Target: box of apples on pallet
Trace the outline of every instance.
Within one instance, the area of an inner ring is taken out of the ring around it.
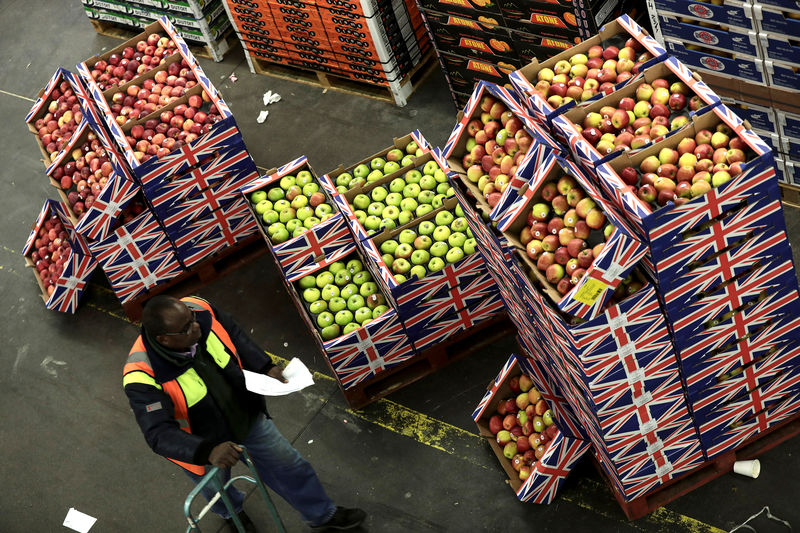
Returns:
[[[631,82],[642,69],[666,58],[666,51],[626,14],[608,23],[594,36],[542,62],[536,60],[509,75],[510,82],[532,115],[548,126],[553,118],[579,103],[600,97]]]
[[[350,252],[354,239],[343,216],[335,206],[331,196],[338,194],[327,181],[318,178],[305,157],[303,156],[281,167],[267,172],[264,176],[250,182],[240,190],[249,202],[250,211],[285,277],[295,277],[317,269],[319,260],[335,261]]]
[[[76,232],[64,205],[54,200],[46,200],[42,208],[22,251],[27,266],[32,267],[41,290],[43,299],[48,309],[71,313],[75,312],[89,280],[97,267],[97,262],[91,254],[84,238]]]
[[[554,392],[542,388],[542,379],[535,385],[531,376],[536,374],[532,366],[535,362],[524,356],[512,355],[496,378],[489,385],[486,393],[473,414],[480,435],[486,439],[508,476],[508,481],[519,500],[537,503],[551,503],[571,470],[589,449],[590,442],[569,436],[559,430],[559,424],[549,406]]]
[[[345,246],[337,260],[317,259],[315,268],[283,279],[303,318],[343,389],[354,387],[413,358],[416,354],[395,308],[373,276],[353,241]]]

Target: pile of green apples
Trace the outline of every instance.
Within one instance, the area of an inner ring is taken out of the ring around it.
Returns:
[[[413,219],[421,217],[442,205],[445,199],[454,194],[446,175],[435,160],[430,160],[419,168],[409,170],[401,177],[396,177],[386,185],[375,186],[369,193],[358,193],[349,204],[358,221],[370,235],[384,228],[391,229],[408,224]]]
[[[460,205],[457,205],[454,210],[443,210],[437,213],[433,220],[422,221],[413,229],[404,229],[394,238],[383,241],[379,246],[383,261],[392,272],[397,283],[403,283],[413,276],[422,279],[429,274],[442,270],[447,264],[455,263],[475,252],[476,243]]]
[[[337,261],[315,274],[305,276],[296,282],[300,292],[313,318],[323,340],[327,341],[350,333],[382,315],[389,309],[385,298],[360,259],[355,258],[347,261]]]
[[[298,236],[335,215],[333,208],[327,201],[327,197],[320,189],[312,174],[307,170],[303,170],[294,175],[288,175],[281,178],[276,186],[255,191],[250,196],[250,201],[256,214],[260,217],[262,226],[266,227],[268,236],[273,244],[279,244]]]
[[[337,192],[344,193],[351,189],[372,183],[403,168],[414,164],[415,157],[422,156],[424,152],[415,141],[410,141],[403,150],[397,148],[391,149],[382,157],[374,157],[368,164],[364,163],[358,165],[349,172],[343,172],[334,179]]]

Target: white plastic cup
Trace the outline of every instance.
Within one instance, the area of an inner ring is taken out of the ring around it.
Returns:
[[[753,479],[758,478],[760,471],[760,463],[758,459],[752,460],[744,460],[735,462],[733,468],[734,472],[738,474],[753,478]]]

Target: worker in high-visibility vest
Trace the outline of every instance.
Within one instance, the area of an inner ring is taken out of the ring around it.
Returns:
[[[209,464],[224,469],[225,482],[229,479],[230,469],[240,458],[240,443],[246,447],[263,481],[297,510],[314,531],[352,530],[364,521],[366,514],[360,509],[337,507],[326,494],[313,468],[277,429],[268,414],[263,396],[247,391],[242,369],[261,373],[283,381],[282,369],[241,330],[230,316],[199,297],[176,298],[160,295],[149,300],[143,311],[141,334],[132,347],[123,372],[123,386],[146,441],[154,451],[181,466],[196,483],[202,478]],[[244,494],[232,486],[228,493],[247,531],[255,531],[252,522],[242,509]],[[212,509],[225,519],[230,530],[235,531],[233,521],[222,502],[218,501]],[[209,487],[206,497],[211,498],[217,490]]]

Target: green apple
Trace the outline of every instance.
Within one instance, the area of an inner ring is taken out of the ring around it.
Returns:
[[[302,188],[296,185],[292,185],[286,190],[284,199],[291,201],[296,197],[302,194]]]
[[[353,199],[352,205],[355,209],[366,210],[371,202],[370,197],[365,194],[357,194]]]
[[[265,198],[254,205],[254,210],[258,215],[262,215],[266,212],[273,209],[273,203]],[[264,192],[262,191],[255,191],[258,192]]]
[[[447,240],[450,247],[457,247],[462,248],[467,238],[465,234],[459,231],[451,233]]]
[[[365,164],[358,164],[353,170],[353,176],[356,178],[362,178],[366,179],[367,176],[371,171],[370,167]]]
[[[379,216],[383,213],[383,209],[387,206],[381,202],[374,201],[370,204],[367,209],[368,215]]]
[[[272,234],[270,239],[273,244],[280,244],[288,240],[290,236],[288,232],[285,227],[279,228],[276,232]]]
[[[432,257],[444,257],[449,249],[449,247],[445,241],[439,241],[433,243],[429,251]]]
[[[306,229],[310,229],[321,222],[320,219],[314,216],[310,216],[303,221],[303,225]]]
[[[415,155],[418,149],[419,149],[418,145],[415,141],[411,141],[406,145],[405,149],[406,153],[410,154]]]
[[[394,254],[399,242],[393,239],[389,239],[380,244],[380,251],[384,254]]]
[[[279,220],[279,212],[272,210],[268,210],[262,215],[262,219],[265,224],[271,225]]]
[[[387,162],[395,162],[401,160],[404,155],[403,151],[398,148],[395,148],[388,151],[386,155]]]
[[[439,194],[444,194],[447,196],[448,194],[452,189],[449,183],[439,183],[436,188],[436,193]]]
[[[351,283],[341,289],[340,293],[340,297],[345,300],[346,300],[352,296],[359,293],[359,288],[355,284]]]
[[[415,276],[420,280],[424,278],[427,274],[425,266],[421,264],[418,264],[411,267],[409,271],[409,277]]]
[[[373,158],[370,162],[370,168],[373,170],[379,170],[383,169],[384,165],[386,164],[386,160],[380,157],[375,157],[377,158]]]
[[[267,195],[266,191],[262,190],[257,190],[252,193],[250,197],[250,202],[256,205],[265,200],[267,200]]]
[[[291,200],[291,207],[297,210],[308,205],[308,197],[301,195],[299,195]]]
[[[387,267],[391,268],[392,264],[394,260],[394,255],[390,254],[383,254],[381,257]]]
[[[363,284],[372,280],[371,276],[368,271],[362,269],[361,271],[354,273],[352,279],[353,283],[359,286]]]
[[[429,190],[422,190],[416,200],[421,204],[432,204],[433,201],[436,195],[433,191]]]
[[[390,219],[394,221],[398,219],[400,213],[400,209],[394,205],[388,205],[382,210],[381,217],[385,219]]]
[[[395,281],[399,284],[401,284],[407,281],[408,278],[405,275],[401,274],[395,274],[394,277]]]
[[[393,179],[389,184],[389,188],[390,192],[395,193],[400,193],[407,184],[403,178],[397,178]]]
[[[389,230],[395,229],[397,226],[396,220],[391,218],[382,218],[381,221],[381,227],[386,229]]]
[[[453,214],[448,211],[442,211],[436,214],[435,223],[440,226],[449,226],[453,222],[454,218]]]
[[[371,192],[371,197],[372,201],[377,202],[384,202],[384,201],[388,194],[388,192],[383,186],[379,186],[374,188]]]
[[[372,281],[367,281],[362,284],[358,293],[366,299],[371,295],[376,293],[378,291],[378,287],[376,283]]]
[[[430,205],[434,208],[438,208],[442,206],[446,197],[445,196],[444,194],[437,194],[433,199]]]
[[[324,203],[318,205],[314,210],[314,215],[321,219],[325,219],[322,217],[326,217],[331,218],[327,215],[333,215],[333,208],[328,204]]]
[[[314,209],[309,206],[305,206],[300,208],[296,211],[296,218],[303,222],[309,218],[315,215]],[[296,198],[303,198],[305,197],[299,196]]]
[[[364,270],[364,266],[360,259],[351,259],[346,263],[346,267],[348,271],[354,274],[363,270]]]
[[[288,191],[289,188],[295,185],[296,181],[295,176],[287,175],[280,179],[279,185],[284,191]]]
[[[274,210],[279,213],[284,209],[291,207],[291,205],[289,201],[283,198],[273,203],[273,210]]]
[[[422,173],[427,176],[433,176],[436,170],[440,168],[438,164],[435,160],[431,160],[426,163],[423,168]]]
[[[343,327],[345,326],[353,320],[353,314],[349,309],[344,309],[339,311],[334,315],[334,319],[337,324]]]
[[[431,190],[431,191],[435,189],[437,185],[436,179],[431,175],[426,175],[420,180],[419,185],[422,190]]]
[[[429,236],[433,234],[434,230],[436,229],[436,225],[431,221],[427,220],[420,223],[417,229],[419,235],[425,235]]]
[[[297,237],[308,231],[308,229],[302,226],[297,226],[291,234],[292,238]],[[288,228],[287,231],[288,233]]]
[[[279,213],[279,221],[285,224],[290,220],[296,218],[296,210],[290,207],[283,210]]]
[[[313,314],[320,314],[328,309],[328,303],[324,300],[318,300],[311,303],[309,307],[309,311]]]
[[[307,275],[300,279],[298,282],[299,287],[304,290],[310,288],[314,288],[316,285],[316,277],[313,275]]]
[[[388,306],[384,305],[377,305],[372,311],[372,319],[376,319],[388,310]]]
[[[336,177],[335,183],[337,186],[341,186],[348,187],[352,180],[353,180],[353,176],[347,172],[343,172]]]
[[[330,301],[333,297],[338,297],[340,293],[340,288],[335,284],[331,283],[326,285],[322,288],[321,295],[322,299],[326,301]]]
[[[365,325],[367,321],[372,319],[372,310],[365,306],[363,306],[355,311],[354,317],[356,322],[358,322],[363,325]]]
[[[302,224],[302,220],[299,219],[299,212],[298,214],[298,218],[290,220],[286,223],[286,228],[288,232],[294,234],[295,231],[299,228],[303,228]]]
[[[403,211],[407,211],[414,212],[418,206],[418,202],[413,198],[406,197],[401,201],[400,208]]]
[[[416,239],[417,235],[415,231],[411,229],[403,229],[397,237],[398,242],[408,244],[410,244]]]
[[[405,186],[402,193],[405,198],[417,198],[421,190],[420,186],[416,183],[410,183]]]
[[[426,250],[422,249],[418,249],[411,253],[410,260],[412,264],[417,265],[423,265],[429,262],[430,258],[430,253]]]
[[[418,184],[422,177],[422,173],[418,170],[414,169],[407,172],[404,176],[404,178],[407,184]]]
[[[302,188],[303,195],[309,197],[313,194],[319,191],[319,184],[312,182],[305,184]]]
[[[437,227],[434,231],[432,236],[433,240],[439,242],[443,242],[448,240],[451,234],[451,230],[446,226],[441,225]]]
[[[467,237],[470,238],[474,238],[474,236],[470,228],[468,227],[466,231]]]
[[[449,182],[448,181],[447,175],[441,168],[437,168],[437,169],[434,173],[434,178],[436,182],[440,184]]]
[[[277,187],[273,187],[275,188],[270,189],[268,193],[268,199],[273,202],[277,201],[284,198],[285,194],[282,188]]]
[[[465,216],[464,212],[460,204],[456,204],[454,211],[455,212],[455,216],[460,218]]]
[[[448,198],[454,196],[455,196],[455,192],[452,187],[448,187],[447,192],[446,190],[445,196]]]
[[[295,181],[298,186],[304,187],[305,185],[313,182],[313,175],[307,170],[303,170],[298,172]]]
[[[334,323],[334,315],[328,311],[324,311],[317,316],[317,325],[322,328],[324,328]]]
[[[388,175],[398,171],[401,167],[400,168],[400,164],[394,161],[387,161],[382,170],[384,174],[384,175]]]
[[[363,297],[359,294],[355,293],[347,299],[347,305],[348,309],[354,312],[358,309],[365,306],[365,301]]]
[[[462,216],[454,219],[450,226],[451,230],[455,232],[465,232],[468,227],[468,223],[466,218]]]
[[[332,340],[340,335],[340,326],[337,324],[332,324],[328,326],[323,328],[320,333],[321,337],[324,341]]]
[[[361,325],[355,322],[349,322],[343,329],[343,335],[346,335],[360,328],[362,326]]]
[[[320,290],[314,286],[303,291],[303,298],[306,302],[311,303],[320,300]]]
[[[403,195],[398,192],[391,192],[385,197],[384,203],[388,206],[392,206],[399,207],[403,199]]]
[[[280,229],[285,229],[285,225],[280,222],[276,222],[267,227],[267,231],[270,236]]]
[[[397,247],[394,254],[397,259],[401,258],[404,259],[408,259],[414,251],[413,247],[407,243],[400,243]]]
[[[400,214],[398,218],[398,224],[403,225],[407,224],[416,217],[415,216],[414,212],[409,210],[401,210]]]
[[[445,266],[444,260],[440,257],[433,257],[429,262],[427,268],[429,272],[437,272],[442,270]]]
[[[404,167],[410,166],[414,164],[414,157],[413,153],[408,155],[404,156],[402,160],[401,161],[401,166]]]
[[[381,220],[378,216],[372,215],[368,215],[363,223],[363,227],[368,230],[375,231],[379,230],[381,226]]]
[[[463,245],[463,249],[466,255],[469,255],[475,252],[476,246],[476,242],[474,238],[469,238],[464,241]]]
[[[454,263],[463,259],[464,255],[464,251],[459,247],[452,247],[447,253],[445,258],[448,263]]]
[[[369,173],[366,179],[367,183],[372,183],[377,181],[383,178],[384,176],[383,172],[380,170],[373,170],[373,171]]]
[[[316,284],[317,288],[321,289],[327,285],[334,283],[334,275],[327,270],[316,275]]]
[[[367,215],[365,211],[359,209],[354,211],[354,217],[355,215],[357,221],[363,226],[365,222]]]
[[[414,240],[413,244],[414,248],[418,250],[428,250],[431,246],[433,242],[430,236],[426,235],[420,235]]]
[[[398,274],[407,274],[412,266],[409,261],[403,258],[397,258],[392,265],[392,269],[393,273]]]
[[[334,276],[334,282],[338,287],[343,287],[352,282],[352,274],[348,271],[345,268],[336,272]]]

